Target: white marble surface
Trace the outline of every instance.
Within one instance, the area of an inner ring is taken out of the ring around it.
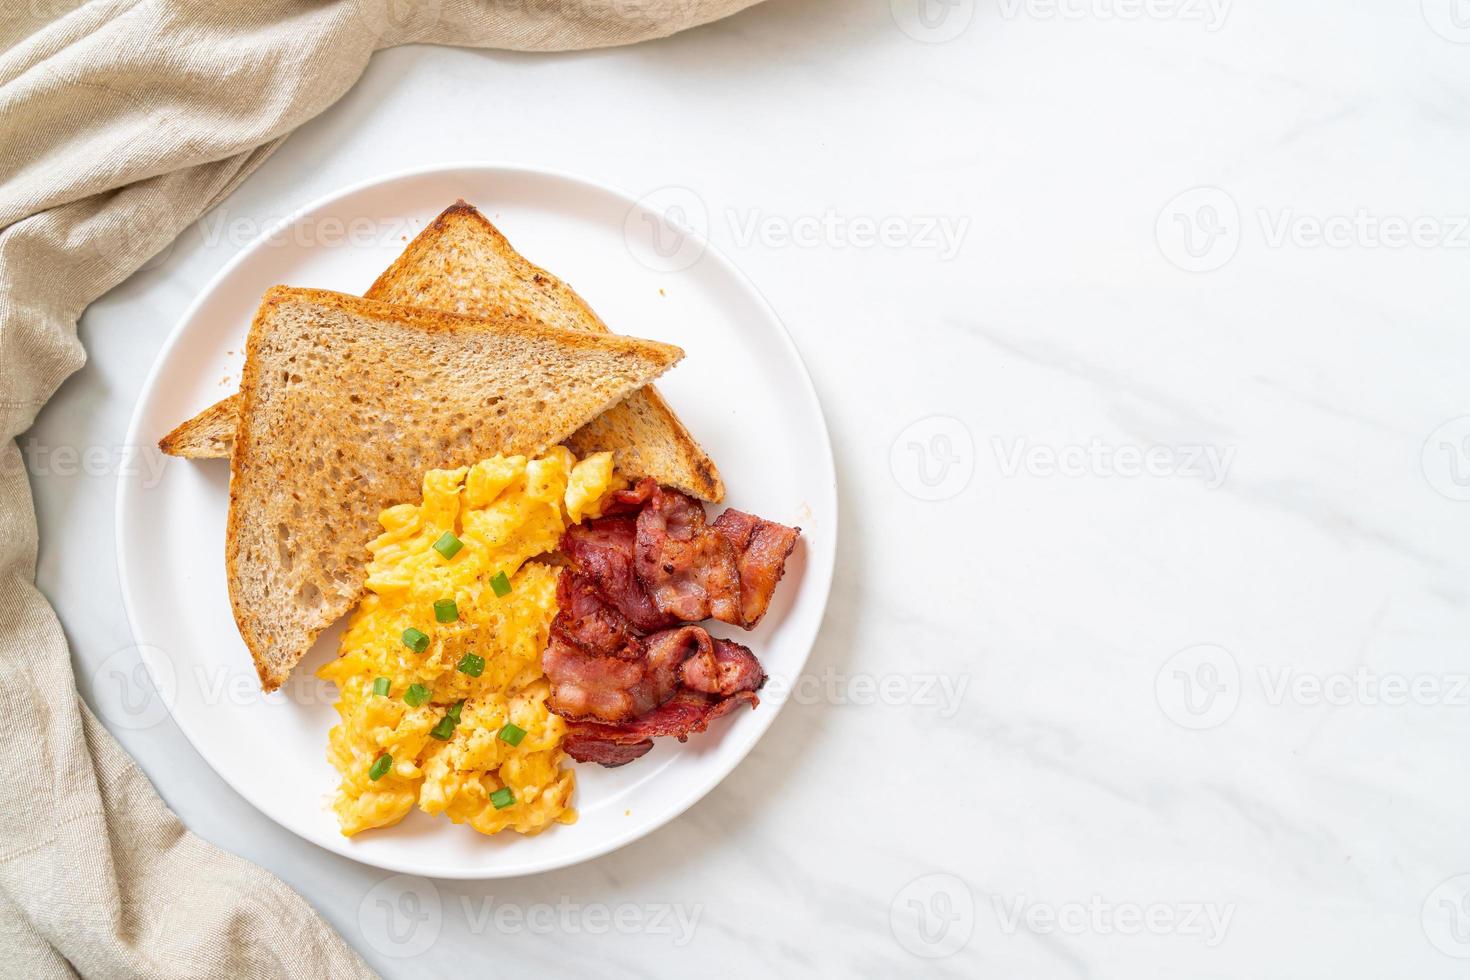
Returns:
[[[844,521],[836,589],[806,687],[740,769],[686,816],[644,841],[577,869],[496,884],[405,883],[311,847],[259,816],[204,765],[170,721],[117,733],[190,828],[297,886],[384,975],[896,975],[919,971],[989,977],[1445,977],[1465,975],[1470,940],[1465,743],[1470,733],[1470,502],[1470,274],[1470,10],[1462,0],[1286,4],[1137,0],[938,0],[918,19],[906,0],[774,0],[729,21],[639,49],[548,57],[409,48],[379,55],[351,95],[296,135],[227,204],[230,219],[264,222],[339,186],[394,169],[454,159],[510,160],[576,171],[640,194],[679,185],[698,195],[712,232],[778,308],[812,368],[837,450]],[[41,583],[68,628],[84,693],[114,719],[116,692],[97,667],[130,644],[112,559],[114,474],[103,452],[83,467],[57,447],[116,449],[156,348],[198,289],[239,245],[193,228],[149,268],[94,305],[82,323],[91,358],[26,437],[42,521]]]

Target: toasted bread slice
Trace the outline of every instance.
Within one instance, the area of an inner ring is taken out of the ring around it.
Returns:
[[[387,506],[417,499],[426,470],[467,465],[498,453],[537,453],[557,443],[668,369],[683,356],[677,347],[638,339],[557,329],[530,320],[503,319],[493,327],[463,315],[391,305],[328,291],[275,287],[267,293],[250,328],[232,456],[226,559],[233,613],[267,691],[278,688],[318,634],[357,603],[364,586],[368,542],[376,535],[378,514]]]
[[[535,318],[555,327],[610,334],[608,327],[570,286],[520,255],[498,229],[476,208],[460,199],[431,223],[369,289],[368,298],[484,316],[499,312]],[[646,476],[710,502],[722,501],[725,489],[716,467],[657,391],[650,387],[634,394],[570,437],[566,443],[579,455],[612,450],[618,471],[635,479]]]
[[[159,447],[165,454],[187,458],[229,458],[237,425],[240,397],[237,392],[205,409],[170,432],[160,440]]]
[[[493,318],[507,315],[531,318],[553,326],[606,334],[609,328],[567,284],[523,258],[481,212],[460,200],[427,226],[365,294],[369,299]],[[657,391],[650,387],[634,394],[574,434],[567,443],[578,455],[603,450],[613,451],[619,472],[634,478],[648,476],[710,502],[720,502],[725,489],[714,463],[696,442]],[[227,456],[235,425],[221,421],[237,409],[233,397],[208,408],[170,433],[159,444],[164,453],[195,458]]]

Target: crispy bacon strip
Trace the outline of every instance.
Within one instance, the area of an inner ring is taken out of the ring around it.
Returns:
[[[670,736],[685,742],[690,735],[704,732],[715,719],[745,704],[755,707],[760,700],[754,691],[742,691],[730,697],[718,697],[682,688],[667,702],[656,711],[629,722],[615,725],[589,722],[575,722],[569,725],[563,748],[577,761],[603,761],[599,756],[614,756],[616,751],[611,746],[627,749],[640,748],[635,756],[611,764],[618,765],[641,756],[651,747],[651,738]]]
[[[635,515],[658,487],[657,483],[651,477],[644,477],[634,486],[624,490],[616,491],[609,495],[609,499],[602,511],[603,516],[631,513]]]
[[[562,746],[569,756],[578,762],[597,763],[609,768],[621,766],[640,758],[654,746],[651,738],[628,744],[621,744],[592,736],[576,734],[569,734],[564,738]]]
[[[699,625],[686,625],[639,637],[618,610],[605,602],[590,579],[574,571],[565,571],[557,584],[559,611],[552,624],[550,642],[541,662],[553,688],[547,706],[567,719],[622,723],[646,716],[668,702],[680,685],[699,692],[722,697],[758,689],[766,677],[758,660],[748,648],[724,639],[715,639]]]
[[[567,641],[562,634],[554,632],[543,656],[543,667],[551,681],[551,693],[546,704],[551,710],[565,717],[590,717],[615,720],[631,717],[635,711],[631,691],[643,680],[644,670],[640,662],[593,655]]]
[[[747,647],[727,640],[713,639],[709,647],[702,646],[680,665],[679,679],[683,686],[695,691],[727,697],[743,691],[755,691],[764,683],[765,673],[757,658]]]
[[[618,611],[604,603],[588,580],[567,571],[559,579],[557,593],[559,611],[553,621],[549,643],[541,661],[553,687],[548,703],[552,710],[571,717],[595,717],[614,721],[636,714],[631,692],[645,677],[645,645]]]
[[[560,547],[576,567],[595,582],[604,599],[618,609],[636,628],[651,633],[679,622],[695,622],[709,617],[750,630],[763,618],[801,531],[733,509],[726,510],[713,524],[707,523],[702,505],[692,498],[644,479],[633,489],[614,493],[608,516],[567,529]]]
[[[667,628],[677,620],[661,611],[639,581],[634,569],[634,554],[636,538],[636,516],[626,513],[585,522],[568,528],[561,539],[560,548],[577,569],[593,581],[603,598],[640,630],[651,632]]]
[[[619,611],[602,600],[590,579],[570,571],[563,573],[558,583],[559,612],[552,623],[550,641],[541,661],[552,687],[547,707],[566,718],[621,722],[652,712],[671,697],[678,683],[681,665],[694,655],[706,660],[713,657],[713,642],[708,633],[698,626],[685,626],[639,638]]]
[[[747,629],[753,628],[765,614],[784,571],[785,562],[795,546],[800,530],[763,519],[732,508],[723,512],[713,525],[730,543],[736,554],[736,565],[740,586],[740,625]]]
[[[586,576],[570,571],[560,575],[557,586],[558,615],[553,622],[553,632],[560,632],[567,641],[589,654],[632,661],[640,660],[644,655],[642,638],[619,609],[607,602],[593,580]]]
[[[672,736],[682,741],[706,729],[713,720],[746,703],[754,707],[766,675],[756,656],[743,645],[713,637],[695,622],[711,617],[750,630],[764,616],[800,531],[731,508],[710,524],[698,500],[645,479],[633,488],[613,494],[601,518],[567,529],[560,546],[573,567],[563,573],[558,586],[559,609],[542,662],[553,689],[547,706],[570,722],[563,747],[573,759],[610,766],[624,765],[648,752],[655,737]]]
[[[634,567],[639,580],[661,612],[685,622],[695,622],[709,618],[740,625],[740,583],[735,553],[728,539],[707,524],[703,507],[697,500],[679,492],[657,486],[637,517]]]

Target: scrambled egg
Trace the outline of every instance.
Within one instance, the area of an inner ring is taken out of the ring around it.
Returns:
[[[560,748],[565,723],[544,706],[550,688],[539,663],[556,609],[557,568],[529,559],[553,551],[567,525],[598,515],[606,493],[615,488],[611,455],[599,452],[578,462],[568,449],[558,447],[537,458],[497,456],[467,468],[430,471],[424,478],[422,503],[389,507],[378,518],[385,531],[372,544],[366,595],[343,634],[340,657],[317,672],[338,686],[340,723],[330,731],[328,757],[343,777],[333,805],[345,836],[399,822],[415,805],[490,835],[508,827],[528,835],[577,818],[569,803],[575,780]]]

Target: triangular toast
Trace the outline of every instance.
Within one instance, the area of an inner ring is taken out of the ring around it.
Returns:
[[[490,221],[474,207],[460,200],[427,226],[364,295],[369,299],[493,318],[507,315],[535,319],[552,326],[608,334],[608,327],[566,283],[523,258]],[[580,455],[603,450],[613,451],[618,471],[632,478],[647,476],[713,503],[723,499],[724,487],[716,467],[657,392],[651,386],[632,395],[568,438],[568,445]],[[160,441],[160,449],[171,455],[198,458],[228,457],[238,406],[237,396],[230,396],[177,427]]]
[[[623,336],[556,329],[534,321],[505,318],[494,324],[452,313],[392,305],[329,291],[275,287],[266,294],[250,329],[241,388],[240,423],[233,442],[226,558],[230,596],[237,623],[267,691],[277,689],[320,632],[352,608],[362,594],[369,541],[378,533],[378,513],[389,505],[417,500],[425,471],[471,464],[498,453],[535,454],[562,441],[593,418],[655,379],[683,356],[677,347]]]

